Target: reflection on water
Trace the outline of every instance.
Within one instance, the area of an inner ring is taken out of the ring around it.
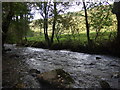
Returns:
[[[120,88],[119,84],[120,84],[118,81],[120,78],[115,79],[110,77],[114,74],[114,73],[119,72],[120,68],[120,58],[113,57],[109,56],[99,55],[93,55],[82,53],[73,52],[64,50],[51,50],[38,48],[26,47],[17,47],[14,45],[8,45],[7,43],[6,48],[11,48],[12,50],[6,53],[16,54],[22,57],[24,59],[22,59],[30,69],[36,69],[41,71],[39,72],[43,72],[59,68],[61,68],[70,73],[70,74],[73,78],[75,81],[74,89],[75,88],[87,88],[96,87],[100,87],[99,81],[102,79],[104,79],[109,83],[111,87],[116,88]],[[96,59],[96,57],[100,57],[100,59]]]

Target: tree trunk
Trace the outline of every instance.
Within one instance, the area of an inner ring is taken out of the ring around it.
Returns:
[[[90,40],[89,33],[89,28],[88,19],[86,6],[84,1],[83,0],[83,5],[85,12],[85,18],[86,24],[87,36],[88,44],[90,44]]]
[[[18,26],[20,31],[19,40],[20,38],[20,42],[21,44],[23,40],[23,36],[25,35],[23,35],[25,31],[24,32],[23,27],[26,25],[22,26],[24,25],[20,26],[21,27]],[[23,22],[23,18],[24,20],[23,15],[24,14],[20,13],[20,23],[24,24],[23,23],[26,21]]]
[[[56,6],[56,2],[54,2],[54,16],[53,21],[53,25],[52,29],[53,27],[52,32],[51,41],[51,45],[53,42],[55,30],[56,20],[57,13]]]
[[[117,39],[119,43],[120,41],[120,14],[116,14],[117,20]]]
[[[5,19],[4,21],[3,19],[2,26],[2,32],[3,30],[2,37],[2,47],[4,50],[4,45],[7,35],[6,35],[8,31],[9,27],[11,21],[13,16],[14,16],[14,13],[12,9],[13,9],[12,4],[13,3],[9,3],[10,7],[9,13],[8,14]]]
[[[44,21],[44,32],[45,40],[48,44],[49,46],[49,42],[48,31],[48,20],[47,7],[47,2],[44,2],[44,12],[45,16]]]

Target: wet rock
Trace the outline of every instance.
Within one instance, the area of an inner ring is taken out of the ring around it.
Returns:
[[[17,84],[15,84],[14,88],[40,88],[40,85],[38,81],[33,77],[29,75],[24,76],[23,78],[21,78],[20,82],[19,80]]]
[[[42,73],[36,69],[32,69],[29,71],[29,75],[30,74],[34,77],[36,77],[36,75]]]
[[[86,63],[83,65],[95,65],[95,63]]]
[[[110,64],[110,66],[117,67],[119,67],[119,65],[115,64]]]
[[[30,69],[29,73],[31,74],[36,73],[37,74],[41,74],[39,73],[41,72],[36,69]]]
[[[12,87],[14,88],[26,88],[26,84],[22,83],[19,83],[15,84],[16,85]]]
[[[117,72],[112,75],[111,74],[111,78],[120,78],[120,72]]]
[[[9,49],[4,50],[6,51],[11,51],[10,47]]]
[[[20,56],[16,54],[14,54],[9,57],[11,58],[15,58],[13,57],[19,58]]]
[[[75,59],[78,59],[73,57],[72,59],[77,60]]]
[[[104,80],[100,80],[102,81],[99,81],[101,88],[111,88],[108,82]]]
[[[68,75],[70,74],[61,69],[56,69],[48,72],[46,72],[39,74],[37,74],[37,79],[41,82],[45,82],[43,83],[49,84],[54,87],[59,88],[71,88],[74,82],[74,81],[70,75]]]
[[[91,63],[88,65],[95,65],[95,63]]]
[[[96,57],[96,59],[101,59],[101,57]]]

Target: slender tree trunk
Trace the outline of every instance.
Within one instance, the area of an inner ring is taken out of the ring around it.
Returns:
[[[88,44],[90,44],[90,39],[89,32],[89,28],[88,19],[86,6],[84,1],[83,0],[83,5],[85,12],[85,18],[86,24],[87,36]]]
[[[57,13],[56,6],[56,2],[54,2],[54,16],[53,21],[53,25],[52,29],[53,27],[52,32],[51,41],[51,45],[53,42],[55,30],[56,20]]]
[[[120,14],[116,14],[117,20],[117,39],[120,43]]]
[[[10,9],[8,15],[7,15],[5,20],[3,20],[2,25],[2,32],[3,30],[2,37],[2,47],[4,51],[4,45],[7,35],[6,35],[8,31],[9,27],[11,21],[13,16],[14,16],[14,13],[12,9],[12,3],[9,3],[10,7]]]
[[[25,20],[24,25],[25,23],[24,28],[24,30],[28,30],[28,24],[27,19],[28,21],[27,15],[26,13],[24,18]],[[24,36],[26,42],[27,40],[27,31],[25,31],[25,35]]]
[[[20,38],[20,43],[22,43],[23,39],[24,34],[23,36],[24,32],[23,28],[24,26],[25,26],[25,25],[21,27],[20,25],[19,30],[22,30],[19,32],[21,32],[19,36]],[[23,23],[24,17],[23,19],[23,14],[21,12],[20,17],[20,23],[22,23],[22,25],[25,21]]]
[[[46,40],[49,45],[49,41],[48,32],[48,19],[45,18],[44,21],[44,30],[45,42]]]
[[[16,28],[18,29],[16,30],[20,30],[19,27],[20,29],[19,22],[18,16],[14,17],[17,19],[15,20],[17,24],[15,27]],[[16,38],[17,36],[16,43],[19,44],[19,35],[17,31],[16,34],[17,32]]]
[[[44,12],[45,16],[44,21],[44,32],[45,40],[48,44],[49,46],[49,42],[48,31],[48,20],[47,7],[47,2],[44,2]]]

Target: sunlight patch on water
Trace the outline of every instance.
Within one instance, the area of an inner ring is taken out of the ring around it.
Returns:
[[[60,50],[60,52],[67,53],[71,52],[70,51],[64,50]]]
[[[33,52],[33,51],[37,51],[44,52],[46,50],[44,49],[39,48],[27,47],[27,49]]]

